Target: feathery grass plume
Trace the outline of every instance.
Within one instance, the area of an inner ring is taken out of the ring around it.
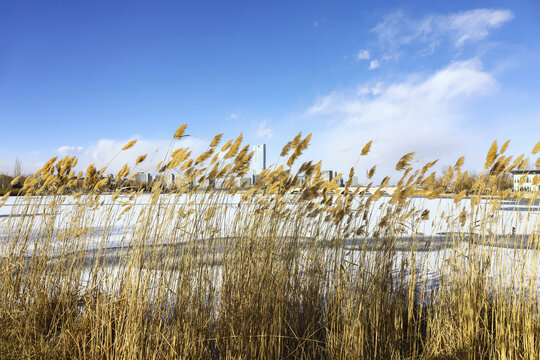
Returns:
[[[289,158],[287,162],[288,167],[289,166],[290,168],[293,164],[298,158],[302,153],[309,145],[310,139],[311,141],[312,134],[310,133],[302,140],[298,142],[294,148],[294,151]],[[293,143],[294,145],[294,141],[293,139]]]
[[[349,174],[348,179],[346,183],[346,188],[349,188],[351,186],[353,178],[355,172],[354,171],[354,167],[351,167]]]
[[[221,140],[223,135],[223,133],[221,133],[215,136],[214,137],[210,143],[209,147],[213,148],[217,146]]]
[[[302,132],[299,132],[292,141],[291,144],[291,149],[296,149],[296,148],[300,141],[302,134]]]
[[[218,173],[219,169],[219,164],[215,164],[209,173],[208,176],[209,179],[215,179]]]
[[[492,144],[490,148],[486,157],[486,161],[484,167],[487,169],[491,167],[495,160],[497,156],[497,141],[495,140]]]
[[[47,161],[42,168],[35,174],[42,174],[48,172],[50,172],[51,169],[58,158],[58,156],[55,156]]]
[[[457,170],[463,166],[465,158],[464,156],[461,156],[457,161],[454,166],[454,169]]]
[[[71,159],[70,167],[73,168],[77,165],[78,161],[78,160],[76,156],[72,156]]]
[[[236,156],[236,157],[233,162],[236,166],[237,163],[242,161],[248,152],[249,150],[249,145],[245,145],[238,153]]]
[[[500,153],[503,154],[506,150],[507,149],[510,142],[510,140],[507,140],[502,146],[500,150]]]
[[[296,150],[294,151],[298,151],[301,154],[304,150],[308,148],[312,137],[312,133],[309,133],[298,145]]]
[[[184,133],[187,127],[187,124],[183,124],[179,126],[179,127],[175,132],[173,136],[174,138],[179,140],[180,139],[183,137],[184,137]]]
[[[299,174],[303,173],[311,166],[311,162],[305,162],[299,167],[301,168],[299,168],[297,173]]]
[[[232,144],[233,140],[232,139],[228,140],[223,146],[222,145],[221,152],[224,152],[228,150]]]
[[[25,179],[22,189],[24,191],[31,191],[39,182],[39,178],[36,176],[32,176]]]
[[[94,187],[94,191],[101,191],[106,184],[107,186],[107,182],[108,184],[109,179],[105,178],[96,183]]]
[[[516,158],[512,163],[512,164],[508,166],[507,170],[508,172],[514,169],[519,166],[519,165],[523,159],[524,158],[524,154],[522,154]]]
[[[181,166],[180,171],[183,171],[189,168],[193,165],[194,162],[193,159],[189,159],[188,161],[184,162],[185,163]]]
[[[192,151],[189,151],[189,148],[178,148],[180,149],[176,149],[171,155],[171,159],[172,157],[175,161],[176,162],[180,163],[184,161],[191,156]]]
[[[374,175],[376,171],[376,165],[375,165],[368,171],[367,175],[367,179],[372,179],[372,178]]]
[[[219,172],[217,176],[219,178],[223,178],[229,175],[229,172],[232,166],[232,164],[226,164]]]
[[[213,154],[214,150],[215,149],[211,148],[210,149],[204,152],[198,156],[194,164],[196,165],[200,164],[204,162]]]
[[[137,166],[138,165],[144,161],[146,159],[147,155],[148,154],[143,154],[145,155],[141,155],[137,157],[135,165]]]
[[[138,139],[135,139],[130,141],[121,149],[122,151],[127,150],[134,146],[136,144],[137,140]]]
[[[438,159],[433,161],[432,161],[425,164],[422,168],[421,172],[421,176],[423,177],[427,171],[435,165],[438,161]]]
[[[390,179],[390,177],[389,176],[385,176],[382,181],[379,187],[380,188],[384,188],[388,186]]]
[[[322,162],[320,159],[314,166],[312,175],[313,175],[315,179],[319,179],[321,176],[321,170]]]
[[[510,161],[512,160],[512,156],[504,157],[503,155],[503,158],[499,161],[500,163],[500,172],[506,172],[509,170],[507,170],[510,165]]]
[[[286,144],[282,149],[280,155],[280,157],[286,157],[289,152],[292,146],[292,141],[290,141],[286,143]]]
[[[440,187],[435,189],[430,192],[427,198],[430,200],[438,198],[444,191],[444,187]]]
[[[371,139],[369,142],[365,144],[361,151],[361,156],[367,155],[371,149],[372,141]]]
[[[540,168],[540,157],[538,158],[537,159],[535,163],[536,168]]]
[[[229,150],[225,155],[224,158],[227,159],[233,158],[237,153],[243,139],[243,134],[241,133],[234,142],[231,146]]]
[[[10,191],[7,191],[2,197],[0,200],[0,207],[2,207],[7,201],[11,193]]]
[[[89,189],[95,184],[97,175],[97,171],[94,165],[92,164],[90,165],[89,165],[86,171],[86,175],[83,184],[86,189]]]
[[[22,177],[22,175],[18,175],[17,177],[13,178],[13,179],[10,183],[11,186],[13,186],[17,184],[18,184]]]
[[[540,141],[538,141],[535,145],[532,151],[533,156],[534,155],[539,152],[540,152]]]
[[[400,159],[396,165],[395,169],[399,171],[401,171],[408,167],[409,167],[411,160],[412,160],[415,153],[416,152],[413,152],[405,154],[401,159]]]
[[[467,190],[462,190],[462,191],[454,196],[454,203],[459,203],[465,196],[467,192]]]
[[[210,160],[210,165],[216,164],[215,163],[219,160],[222,155],[222,153],[220,152],[216,152],[211,161]]]
[[[463,209],[459,216],[459,221],[461,226],[464,226],[466,222],[467,217],[467,213],[464,207]]]
[[[186,153],[186,152],[190,149],[182,147],[175,150],[171,153],[171,158],[176,158],[174,157],[180,156]]]

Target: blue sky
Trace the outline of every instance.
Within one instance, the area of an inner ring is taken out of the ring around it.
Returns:
[[[404,5],[400,2],[318,1],[181,1],[95,1],[87,2],[53,1],[1,1],[0,6],[0,120],[3,135],[0,144],[0,172],[11,172],[16,157],[22,161],[24,172],[33,171],[53,155],[77,154],[83,167],[91,162],[106,163],[126,141],[137,137],[140,143],[130,152],[122,155],[112,164],[111,171],[142,153],[152,152],[155,162],[167,147],[176,128],[183,123],[189,124],[187,144],[201,150],[217,132],[233,138],[242,132],[247,143],[268,143],[269,162],[275,162],[281,147],[299,131],[313,134],[313,143],[305,158],[322,159],[326,167],[345,172],[356,163],[360,173],[373,164],[387,173],[402,154],[415,150],[421,162],[441,157],[441,163],[452,163],[461,155],[467,156],[466,168],[478,170],[492,141],[512,139],[510,153],[528,153],[540,138],[540,3],[536,1],[420,1]],[[363,144],[374,139],[372,156],[356,162]]]

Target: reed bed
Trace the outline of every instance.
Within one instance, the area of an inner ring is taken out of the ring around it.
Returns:
[[[414,196],[420,188],[431,201],[443,193],[434,180],[433,161],[418,169],[412,166],[414,154],[407,154],[396,164],[397,188],[393,196],[383,196],[382,189],[390,183],[389,177],[368,189],[350,187],[355,168],[350,171],[345,190],[321,178],[321,162],[296,163],[311,139],[300,134],[282,149],[281,162],[264,172],[251,189],[237,189],[234,179],[247,174],[252,155],[240,136],[221,145],[221,134],[214,138],[206,152],[194,157],[188,148],[176,147],[186,130],[185,124],[175,132],[168,156],[156,170],[159,174],[175,173],[180,180],[171,190],[162,182],[155,182],[149,191],[127,185],[144,163],[145,154],[123,168],[113,180],[101,177],[106,170],[91,166],[83,173],[75,174],[76,158],[51,159],[41,170],[24,181],[21,197],[3,197],[0,204],[11,207],[10,215],[1,219],[0,276],[0,359],[42,358],[56,359],[538,359],[540,354],[539,273],[539,220],[533,208],[510,220],[499,217],[501,204],[517,195],[497,188],[498,176],[527,164],[523,156],[513,160],[495,142],[487,155],[483,178],[474,184],[474,192],[455,194],[444,212],[430,212]],[[446,174],[446,183],[460,179],[462,158]],[[220,178],[229,189],[217,191],[205,186]],[[371,142],[362,149],[362,156],[369,154]],[[431,274],[434,261],[438,264],[436,275]],[[130,141],[122,151],[128,151],[135,143]],[[114,183],[114,193],[105,192]],[[532,194],[531,204],[535,204],[537,194]],[[374,177],[375,167],[367,175]]]

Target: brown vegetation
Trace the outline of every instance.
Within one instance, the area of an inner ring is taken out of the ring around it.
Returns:
[[[39,172],[23,181],[24,196],[16,198],[11,215],[3,220],[0,263],[0,358],[5,359],[35,358],[132,359],[439,359],[537,358],[540,351],[540,333],[537,285],[538,262],[528,264],[529,278],[522,270],[509,270],[499,278],[490,277],[490,260],[496,249],[478,246],[489,243],[493,233],[489,222],[497,206],[480,207],[481,195],[499,201],[509,196],[507,189],[499,189],[501,177],[513,166],[495,145],[490,151],[485,172],[468,187],[458,187],[449,175],[439,184],[429,172],[434,162],[415,170],[410,164],[414,154],[406,154],[397,165],[402,174],[393,197],[382,203],[379,189],[367,196],[358,189],[333,194],[337,184],[321,179],[321,163],[305,162],[296,172],[291,169],[310,140],[299,135],[282,150],[282,163],[265,171],[251,189],[240,194],[231,179],[247,173],[252,155],[239,137],[218,148],[221,137],[213,141],[207,151],[194,159],[188,149],[176,148],[159,167],[159,173],[174,171],[181,180],[167,196],[162,183],[153,183],[149,195],[129,186],[117,186],[113,196],[103,196],[111,180],[102,178],[105,169],[88,168],[83,176],[74,174],[76,158],[51,159]],[[446,187],[454,189],[457,214],[448,214],[450,251],[465,240],[469,246],[467,256],[457,251],[445,261],[436,288],[430,286],[416,260],[421,257],[414,244],[423,241],[416,230],[424,221],[435,221],[425,209],[412,206],[411,196],[422,186],[434,198]],[[216,177],[230,182],[229,192],[204,191],[199,184]],[[407,260],[398,262],[396,242],[402,233],[412,234]],[[127,164],[115,177],[114,184],[127,184],[132,175]],[[538,223],[531,223],[535,230],[532,237],[520,239],[538,252]],[[471,210],[460,210],[465,190],[471,189]],[[175,132],[175,140],[184,137],[184,125]],[[115,249],[106,248],[113,241],[118,242]],[[509,287],[505,276],[511,276],[513,286]],[[374,207],[380,207],[379,216],[375,216]],[[369,153],[370,142],[362,153]]]

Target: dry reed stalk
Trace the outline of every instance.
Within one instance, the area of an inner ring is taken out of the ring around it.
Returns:
[[[535,359],[540,351],[538,312],[538,223],[530,213],[509,225],[498,221],[499,209],[510,193],[497,187],[497,179],[503,171],[523,164],[523,156],[510,164],[510,156],[488,156],[485,171],[493,174],[475,184],[473,195],[462,191],[431,216],[434,229],[450,229],[439,249],[434,239],[419,236],[422,226],[430,220],[430,213],[413,196],[421,185],[433,198],[441,194],[443,188],[436,184],[434,174],[426,175],[434,161],[417,170],[411,166],[412,153],[405,155],[395,168],[403,172],[393,197],[383,197],[382,188],[388,188],[390,177],[384,178],[379,188],[368,197],[364,190],[349,188],[355,170],[351,168],[345,191],[321,179],[321,163],[305,162],[293,173],[294,163],[309,144],[310,135],[303,140],[300,133],[281,151],[288,163],[265,170],[254,186],[240,196],[234,186],[228,191],[216,191],[190,181],[222,179],[226,182],[246,173],[252,156],[248,146],[241,147],[242,136],[217,149],[221,136],[215,136],[207,152],[194,159],[188,149],[173,149],[165,170],[175,171],[182,180],[169,194],[158,181],[145,193],[142,188],[132,188],[127,179],[130,173],[127,163],[115,178],[116,191],[110,196],[102,192],[109,185],[93,165],[87,169],[83,185],[74,196],[71,189],[83,176],[74,177],[75,158],[53,159],[22,185],[26,194],[9,205],[18,212],[3,220],[6,237],[2,242],[0,261],[5,274],[0,281],[0,354],[2,358],[218,358],[377,359],[485,358],[499,357]],[[436,290],[427,282],[428,258],[438,252],[444,259]],[[496,237],[510,225],[534,228],[533,238]],[[498,241],[513,243],[518,256],[507,262],[492,262],[508,255],[493,244]],[[463,178],[461,157],[443,181],[449,186]],[[185,126],[174,135],[175,140],[184,137]],[[410,241],[403,241],[402,233],[412,234]],[[298,176],[307,175],[301,185]],[[298,196],[288,194],[298,188]]]

